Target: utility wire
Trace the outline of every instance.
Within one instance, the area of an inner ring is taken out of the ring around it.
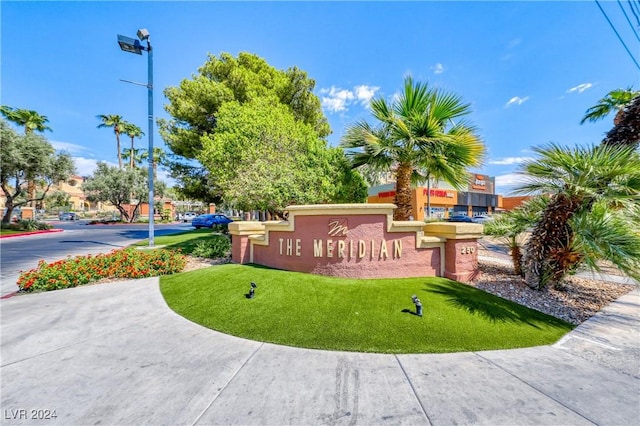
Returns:
[[[631,28],[634,35],[636,39],[640,42],[640,38],[637,33],[635,28],[631,22],[627,14],[620,1],[621,0],[617,0],[617,2],[627,21]]]
[[[610,20],[606,13],[601,6],[598,0],[594,0],[597,5],[614,32],[632,60],[638,69],[640,70],[640,66],[634,57],[631,53],[624,41],[619,34],[615,27]]]
[[[639,12],[640,14],[640,8],[637,13],[636,8],[638,8],[638,6],[634,5],[635,4],[631,1],[628,2],[628,3],[631,10],[638,24],[639,27],[640,25],[640,19],[638,15]]]

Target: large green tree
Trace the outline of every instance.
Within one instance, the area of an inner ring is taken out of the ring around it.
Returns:
[[[224,52],[218,57],[211,55],[192,78],[182,80],[177,87],[169,87],[164,92],[169,102],[164,108],[173,119],[158,121],[160,133],[173,154],[173,160],[170,165],[171,174],[177,181],[181,191],[192,198],[210,202],[219,202],[221,194],[218,184],[209,176],[209,171],[196,161],[204,145],[205,138],[211,138],[217,130],[219,109],[227,102],[236,102],[240,105],[260,99],[268,99],[272,105],[284,105],[296,120],[306,124],[322,139],[330,133],[327,121],[322,112],[319,99],[313,93],[315,82],[303,71],[295,67],[284,70],[278,70],[271,66],[263,59],[253,54],[242,52],[236,57]]]
[[[404,89],[400,96],[389,102],[383,98],[371,100],[371,111],[378,124],[374,126],[365,121],[360,121],[348,128],[340,143],[351,158],[353,167],[368,166],[377,171],[393,171],[396,179],[396,187],[394,220],[408,220],[412,213],[412,184],[428,182],[433,178],[443,179],[458,189],[463,189],[468,183],[469,176],[468,168],[480,165],[484,156],[485,148],[474,127],[463,119],[470,113],[470,105],[463,102],[459,96],[429,87],[408,77],[404,83]]]
[[[122,157],[120,139],[120,134],[124,133],[124,128],[126,121],[119,115],[97,115],[97,118],[102,122],[96,127],[101,128],[112,128],[114,133],[116,137],[117,151],[117,156],[119,168],[122,169]]]
[[[633,276],[638,277],[640,253],[637,216],[633,213],[637,210],[640,199],[640,155],[633,146],[614,146],[603,144],[596,147],[577,147],[573,149],[552,144],[546,147],[533,149],[540,157],[523,165],[521,172],[527,181],[515,191],[524,194],[550,194],[551,198],[540,219],[535,225],[525,246],[524,268],[526,283],[533,288],[540,289],[551,283],[556,283],[582,263],[595,266],[594,258],[599,256],[613,262],[624,271]],[[597,231],[597,226],[591,226],[597,219],[609,228]],[[586,234],[598,236],[592,239]]]
[[[24,135],[19,135],[2,119],[0,125],[2,152],[0,159],[0,185],[6,198],[6,210],[2,220],[3,224],[9,222],[14,209],[34,202],[44,200],[51,186],[67,179],[74,173],[74,165],[70,155],[63,153],[57,154],[49,142],[41,136],[31,133]],[[37,194],[28,192],[29,182],[33,182],[42,188],[41,192]]]
[[[350,193],[348,188],[357,187],[359,175],[350,171],[341,151],[327,149],[325,140],[320,139],[312,127],[296,119],[285,105],[272,103],[268,98],[261,98],[247,103],[227,102],[218,110],[216,131],[213,135],[203,137],[203,149],[198,158],[210,172],[210,178],[216,182],[228,205],[244,210],[265,210],[279,215],[288,204],[303,204],[349,200],[354,196],[363,201],[367,190],[360,176],[360,192]]]
[[[148,174],[144,169],[131,168],[121,169],[110,166],[103,162],[98,162],[97,167],[93,174],[83,184],[82,188],[89,201],[96,202],[107,202],[112,204],[121,214],[124,219],[129,222],[134,221],[138,213],[141,204],[148,201]],[[161,197],[163,196],[166,186],[161,182],[156,181],[154,184],[155,195]],[[133,205],[135,210],[129,211],[125,205]]]

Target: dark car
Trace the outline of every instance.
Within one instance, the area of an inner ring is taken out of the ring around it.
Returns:
[[[222,214],[204,214],[197,217],[192,220],[192,225],[197,229],[204,227],[211,228],[216,225],[225,225],[229,223],[233,222],[233,220]]]
[[[75,220],[79,220],[79,218],[77,214],[72,212],[65,212],[59,214],[59,220],[69,220],[73,221]]]
[[[448,219],[449,222],[461,222],[474,223],[473,219],[471,217],[464,215],[453,215],[455,216],[450,216]]]

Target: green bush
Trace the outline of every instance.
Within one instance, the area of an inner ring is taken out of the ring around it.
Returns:
[[[7,229],[17,231],[28,231],[47,230],[52,228],[52,226],[48,224],[43,222],[39,222],[31,219],[21,220],[15,223],[5,224],[1,225],[3,229]]]
[[[216,258],[227,257],[230,255],[231,247],[231,243],[228,237],[220,235],[213,235],[211,238],[204,241],[198,241],[192,253],[193,256],[207,258]]]
[[[144,251],[128,248],[113,251],[107,254],[92,255],[71,257],[48,264],[42,259],[36,268],[25,272],[21,272],[17,284],[21,291],[46,291],[74,287],[107,278],[120,278],[125,279],[140,278],[170,274],[182,271],[186,263],[186,259],[179,251],[161,250]]]

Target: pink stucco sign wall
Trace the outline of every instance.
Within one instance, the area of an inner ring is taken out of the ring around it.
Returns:
[[[380,204],[358,204],[350,205],[290,206],[288,221],[278,222],[233,222],[229,228],[232,235],[232,260],[237,263],[253,263],[280,269],[334,276],[360,278],[376,278],[438,276],[449,276],[454,279],[467,280],[477,275],[477,252],[474,247],[475,239],[465,239],[458,247],[448,248],[448,238],[431,235],[423,222],[398,222],[392,220],[394,205]],[[461,258],[451,263],[453,257]]]

